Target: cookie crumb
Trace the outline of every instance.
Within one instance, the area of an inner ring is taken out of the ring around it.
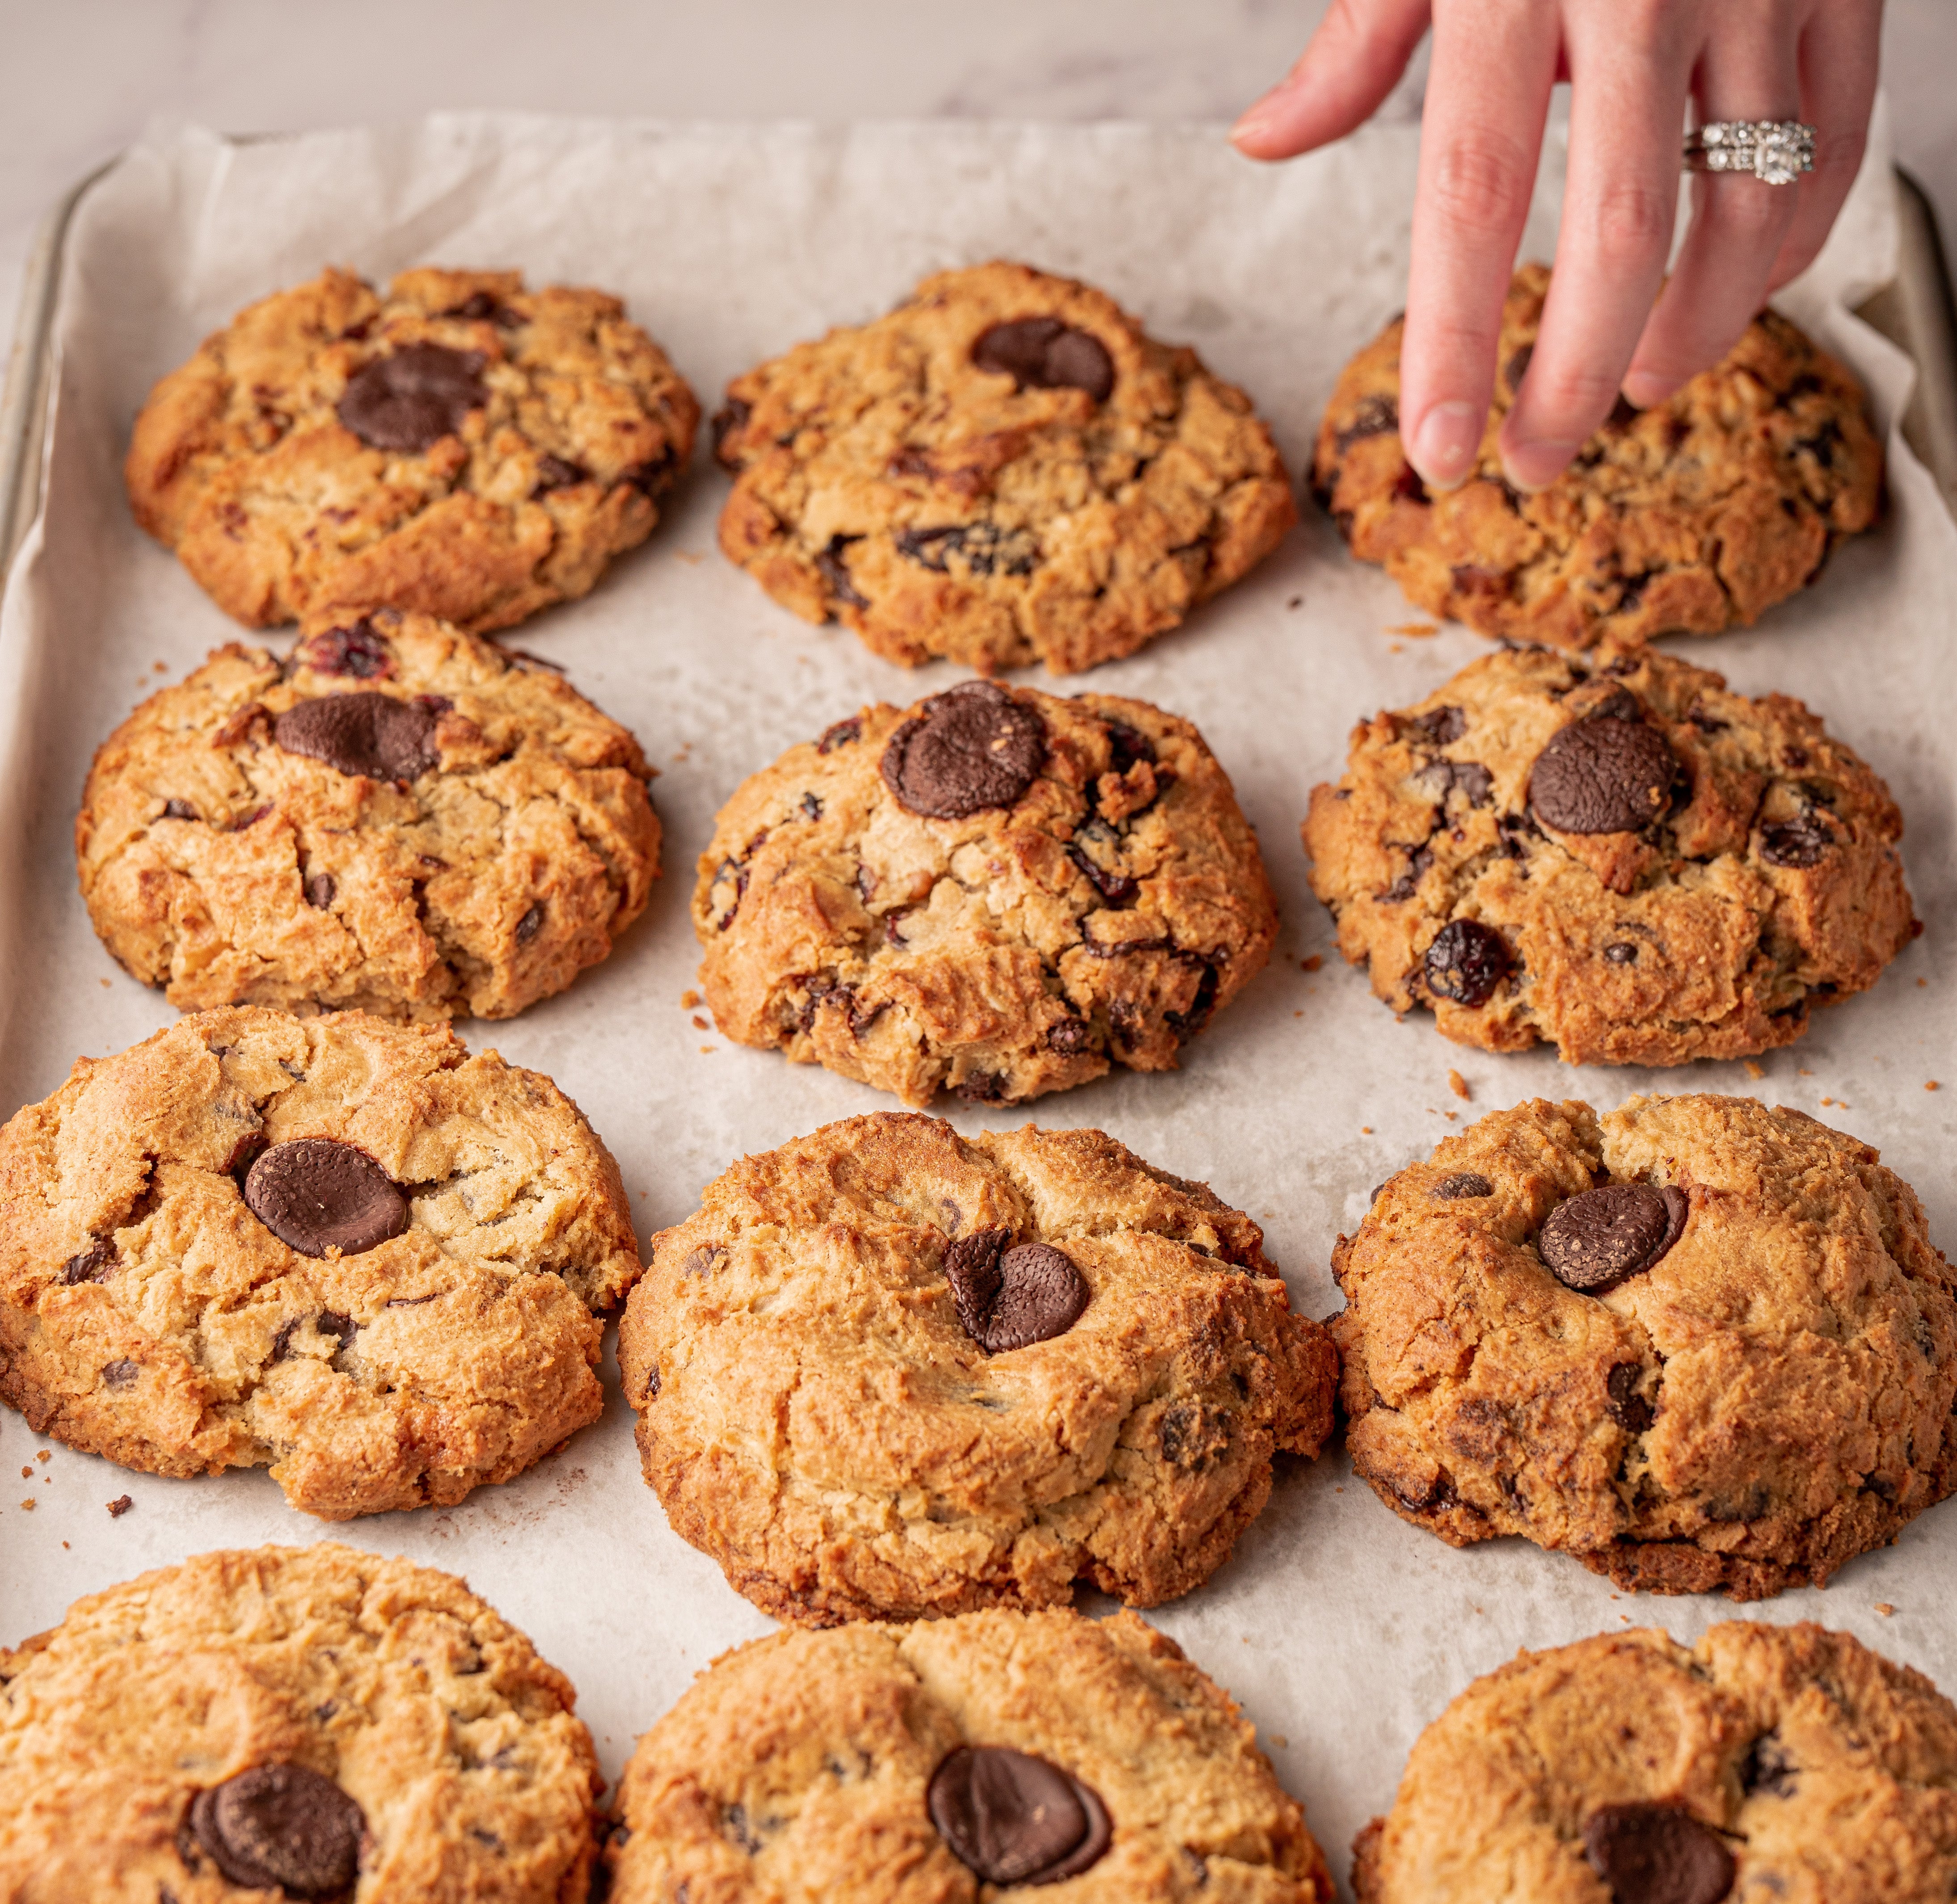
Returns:
[[[1920,988],[1926,987],[1927,980],[1924,977],[1919,976],[1915,981],[1916,986]]]
[[[31,1478],[33,1470],[30,1466],[23,1465],[21,1472],[22,1478]]]
[[[712,1055],[716,1050],[717,1047],[710,1045],[702,1045],[697,1048],[703,1055]]]
[[[46,1464],[51,1458],[50,1451],[45,1449],[37,1451],[34,1458],[37,1463]]]
[[[1750,1059],[1745,1061],[1744,1068],[1749,1077],[1756,1080],[1763,1078],[1766,1074],[1763,1067],[1756,1062]]]
[[[680,550],[675,551],[676,559],[689,566],[697,566],[706,559],[704,553],[701,551]]]
[[[1873,1609],[1879,1615],[1886,1618],[1893,1617],[1896,1608],[1890,1602],[1875,1602]]]
[[[1299,962],[1302,970],[1307,972],[1316,972],[1322,968],[1324,961],[1321,955],[1314,954],[1301,959]]]
[[[1424,621],[1415,621],[1389,627],[1388,632],[1416,639],[1426,639],[1437,635],[1440,630],[1437,624]]]
[[[1282,1750],[1288,1748],[1289,1741],[1287,1735],[1275,1733],[1268,1735],[1270,1745],[1276,1748]]]
[[[679,1002],[682,1009],[690,1011],[697,1007],[701,1003],[700,994],[690,988],[681,993]]]
[[[1936,1091],[1940,1088],[1940,1084],[1939,1081],[1933,1079],[1926,1081],[1924,1088],[1927,1091]]]
[[[38,1505],[36,1498],[30,1497],[22,1500],[20,1505],[24,1511],[33,1511]]]
[[[1373,1135],[1373,1127],[1367,1126],[1361,1126],[1361,1135]]]
[[[1446,1075],[1450,1089],[1456,1097],[1465,1101],[1472,1101],[1472,1092],[1469,1086],[1458,1070],[1450,1069]]]
[[[169,671],[168,663],[163,660],[157,660],[153,662],[153,669],[156,674],[164,674]]]
[[[702,1031],[706,1031],[712,1028],[710,1020],[696,1013],[692,1018],[691,1021],[694,1028]]]
[[[1799,1067],[1797,1072],[1797,1075],[1803,1077],[1810,1077],[1814,1075],[1810,1069],[1805,1067]]]
[[[108,977],[101,977],[98,982],[103,989],[111,989],[112,982]]]
[[[127,1493],[106,1504],[108,1513],[112,1517],[119,1517],[131,1510],[134,1504],[131,1497]]]

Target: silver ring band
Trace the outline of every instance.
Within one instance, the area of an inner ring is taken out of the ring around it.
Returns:
[[[1814,166],[1816,134],[1815,127],[1794,122],[1709,122],[1684,135],[1681,160],[1686,170],[1700,172],[1749,172],[1762,182],[1775,185],[1792,185]]]

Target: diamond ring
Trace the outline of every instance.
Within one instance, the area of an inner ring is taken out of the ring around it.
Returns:
[[[1816,128],[1795,122],[1710,122],[1684,135],[1682,163],[1687,170],[1702,172],[1750,172],[1762,182],[1775,185],[1793,185],[1815,165]]]

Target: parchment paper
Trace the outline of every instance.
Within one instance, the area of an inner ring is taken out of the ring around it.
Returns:
[[[46,508],[0,617],[0,1106],[52,1091],[77,1054],[116,1051],[169,1021],[169,1007],[113,966],[76,895],[69,828],[90,751],[141,696],[239,633],[130,519],[118,475],[130,422],[150,384],[242,303],[340,260],[378,279],[416,261],[503,267],[621,292],[712,408],[729,376],[797,339],[881,312],[926,270],[1006,254],[1090,279],[1252,391],[1298,471],[1338,368],[1402,303],[1416,134],[1383,127],[1288,168],[1252,167],[1210,127],[732,128],[456,115],[395,133],[357,131],[233,146],[200,130],[159,131],[88,197],[66,261]],[[1873,1142],[1923,1195],[1946,1248],[1957,1237],[1950,1161],[1957,1105],[1957,990],[1946,968],[1954,913],[1951,605],[1957,598],[1957,536],[1927,478],[1892,433],[1887,518],[1754,632],[1677,646],[1751,693],[1780,688],[1807,699],[1887,777],[1908,819],[1904,855],[1927,932],[1867,996],[1818,1014],[1810,1036],[1763,1067],[1702,1064],[1671,1073],[1560,1067],[1551,1054],[1495,1057],[1447,1044],[1423,1013],[1397,1023],[1334,953],[1328,920],[1309,893],[1297,829],[1311,784],[1339,772],[1354,720],[1420,696],[1484,647],[1458,627],[1423,639],[1394,630],[1421,619],[1313,512],[1268,564],[1177,633],[1090,680],[1193,716],[1231,772],[1261,839],[1285,920],[1280,956],[1166,1076],[1118,1075],[1020,1112],[950,1107],[960,1127],[1096,1125],[1258,1215],[1304,1309],[1335,1309],[1329,1252],[1381,1179],[1479,1113],[1535,1094],[1585,1096],[1601,1109],[1639,1090],[1711,1088],[1800,1106]],[[667,869],[649,912],[605,965],[515,1021],[463,1031],[561,1081],[619,1156],[643,1236],[690,1213],[700,1186],[737,1155],[893,1100],[696,1029],[680,1002],[697,962],[685,901],[715,810],[745,775],[870,699],[905,701],[956,677],[946,665],[908,674],[776,608],[713,546],[725,481],[703,455],[654,537],[584,602],[536,619],[518,637],[637,732],[659,766]],[[447,1512],[376,1517],[330,1530],[292,1511],[262,1472],[166,1482],[44,1445],[1,1412],[0,1501],[0,1631],[11,1639],[55,1622],[74,1596],[205,1548],[331,1536],[461,1571],[574,1678],[608,1773],[711,1656],[769,1625],[674,1534],[643,1484],[615,1379],[606,1418],[529,1475]],[[1388,1513],[1336,1454],[1282,1473],[1267,1511],[1208,1586],[1152,1616],[1243,1701],[1341,1872],[1353,1832],[1389,1802],[1411,1741],[1463,1684],[1515,1653],[1638,1622],[1690,1638],[1733,1610],[1721,1599],[1621,1597],[1571,1561],[1512,1540],[1457,1553]],[[1789,1593],[1751,1616],[1844,1627],[1957,1691],[1957,1505],[1935,1510],[1823,1593]],[[1878,146],[1826,257],[1783,302],[1862,374],[1885,428],[1907,395],[1908,364],[1848,311],[1892,270],[1886,143]],[[1552,150],[1524,254],[1550,254],[1560,163]]]

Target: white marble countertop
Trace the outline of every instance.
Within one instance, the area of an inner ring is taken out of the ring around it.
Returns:
[[[130,144],[156,115],[246,132],[409,118],[434,108],[471,106],[681,118],[1231,118],[1286,68],[1323,9],[1325,0],[564,0],[549,8],[505,0],[333,0],[305,7],[257,0],[0,0],[0,334],[9,334],[23,260],[38,219],[73,182]],[[1952,0],[1889,0],[1884,62],[1901,159],[1929,188],[1946,234],[1957,232],[1957,119],[1946,81],[1957,66],[1957,5]],[[1399,107],[1415,110],[1418,75]]]

